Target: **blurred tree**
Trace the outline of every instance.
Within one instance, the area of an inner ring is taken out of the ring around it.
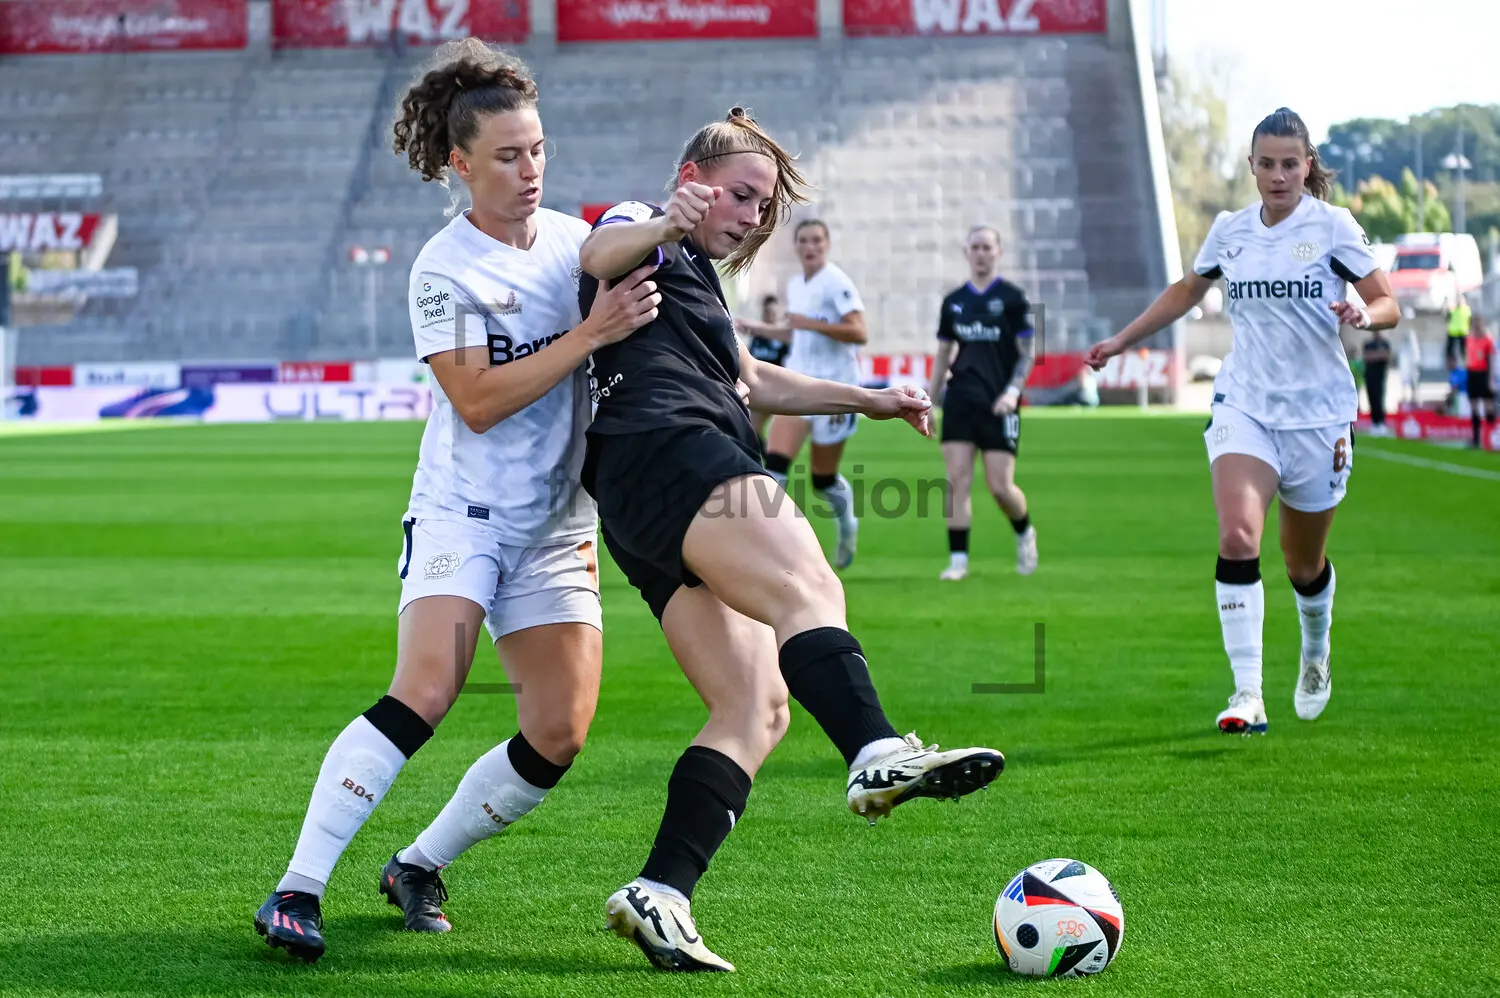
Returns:
[[[1441,167],[1445,158],[1459,150],[1459,122],[1463,125],[1462,152],[1472,165],[1466,173],[1469,232],[1483,235],[1500,217],[1486,209],[1500,198],[1488,185],[1500,183],[1500,105],[1463,105],[1433,110],[1404,122],[1389,119],[1361,118],[1331,126],[1328,139],[1319,149],[1329,167],[1341,171],[1340,179],[1348,190],[1372,176],[1399,177],[1406,170],[1416,171],[1419,133],[1423,171],[1427,180],[1435,182],[1447,207],[1451,208],[1455,194],[1454,172]]]
[[[1360,182],[1353,196],[1346,195],[1341,186],[1336,191],[1335,203],[1342,203],[1349,208],[1371,239],[1378,242],[1392,242],[1401,234],[1418,230],[1417,180],[1410,170],[1403,172],[1399,187],[1379,175]],[[1426,185],[1425,231],[1449,231],[1451,218],[1434,185],[1429,181]]]
[[[1180,251],[1185,271],[1189,268],[1218,213],[1243,207],[1255,200],[1255,185],[1241,152],[1228,136],[1227,83],[1222,77],[1228,70],[1221,66],[1219,78],[1202,77],[1175,66],[1159,85],[1163,133],[1169,168]]]

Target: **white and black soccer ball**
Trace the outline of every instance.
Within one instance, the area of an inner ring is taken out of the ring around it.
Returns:
[[[1118,954],[1124,935],[1123,909],[1114,887],[1098,870],[1077,860],[1055,859],[1033,864],[1014,877],[996,901],[993,924],[997,949],[1011,970],[1022,975],[1050,977],[1089,976],[1105,970]]]

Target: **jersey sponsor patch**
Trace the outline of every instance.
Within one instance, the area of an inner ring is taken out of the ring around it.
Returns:
[[[414,311],[419,312],[422,317],[418,328],[425,329],[454,320],[456,313],[456,302],[451,281],[438,275],[422,274],[411,288],[411,298]]]
[[[613,221],[629,221],[636,222],[650,220],[656,211],[651,205],[637,201],[626,201],[612,207],[601,216],[596,225],[600,225]]]

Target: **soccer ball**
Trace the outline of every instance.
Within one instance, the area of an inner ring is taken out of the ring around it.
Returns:
[[[1013,878],[995,904],[993,926],[997,948],[1011,970],[1022,975],[1054,977],[1088,976],[1102,972],[1119,953],[1124,931],[1123,910],[1115,889],[1099,871],[1084,863],[1069,859],[1054,859],[1031,865]]]

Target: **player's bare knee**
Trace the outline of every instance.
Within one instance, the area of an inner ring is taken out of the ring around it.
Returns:
[[[1259,531],[1251,524],[1241,522],[1221,525],[1219,536],[1220,555],[1226,559],[1237,560],[1247,560],[1259,557],[1260,537]]]
[[[1324,557],[1320,554],[1314,557],[1298,556],[1291,553],[1283,552],[1290,580],[1297,585],[1305,586],[1317,580],[1322,573],[1324,564]]]
[[[418,686],[409,686],[399,689],[393,685],[389,693],[408,707],[419,716],[431,727],[435,728],[443,720],[455,701],[457,693],[450,684],[428,683]]]
[[[817,610],[819,616],[831,616],[842,618],[845,613],[845,597],[841,582],[825,559],[820,558],[816,562],[801,568],[793,573],[788,585],[783,587],[786,612]]]
[[[582,751],[586,740],[590,718],[575,714],[571,716],[559,716],[533,726],[535,730],[526,732],[527,741],[547,760],[557,765],[567,765]]]

